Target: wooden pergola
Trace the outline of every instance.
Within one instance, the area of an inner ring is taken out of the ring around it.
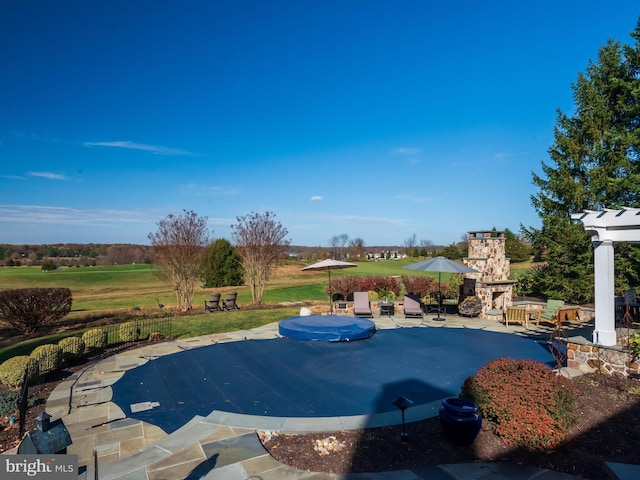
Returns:
[[[615,296],[614,287],[615,283],[614,266],[614,246],[615,242],[640,243],[640,208],[633,208],[625,207],[619,210],[605,209],[601,211],[587,211],[577,214],[572,214],[571,218],[582,222],[586,231],[590,233],[594,250],[595,296],[595,328],[593,334],[593,343],[608,346],[616,345],[615,314]]]

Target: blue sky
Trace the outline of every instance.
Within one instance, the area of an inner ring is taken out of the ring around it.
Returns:
[[[466,231],[496,228],[518,231],[520,224],[538,226],[540,222],[530,203],[532,170],[538,172],[552,142],[557,107],[570,114],[573,106],[571,85],[609,38],[629,44],[640,13],[634,0],[471,1],[281,0],[274,1],[3,0],[0,13],[0,243],[148,243],[147,236],[167,214],[190,210],[207,217],[214,237],[230,238],[230,227],[242,214],[271,211],[288,230],[293,245],[326,246],[334,234],[362,238],[366,245],[400,245],[410,236],[444,245],[459,241]]]

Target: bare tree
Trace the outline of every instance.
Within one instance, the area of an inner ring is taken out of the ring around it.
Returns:
[[[363,256],[365,243],[363,239],[359,237],[356,238],[351,240],[349,244],[351,248],[353,251],[355,257],[359,258]]]
[[[163,277],[174,285],[177,299],[177,309],[182,312],[191,309],[196,286],[202,277],[204,265],[203,260],[206,246],[210,243],[207,225],[208,217],[201,217],[192,211],[184,211],[183,215],[177,216],[171,214],[159,222],[157,231],[148,235],[156,257],[156,263],[160,266]]]
[[[417,244],[417,237],[415,233],[409,237],[405,238],[404,241],[405,252],[407,255],[411,255],[414,248]]]
[[[232,226],[232,236],[243,265],[246,280],[250,287],[252,295],[252,303],[257,304],[262,303],[262,297],[266,283],[277,261],[286,251],[290,243],[285,238],[289,231],[275,220],[275,214],[269,211],[263,214],[254,213],[241,217],[237,217],[237,224]]]
[[[329,243],[333,250],[333,259],[345,260],[345,249],[349,241],[349,235],[345,234],[339,234],[341,235],[336,235],[331,238]]]

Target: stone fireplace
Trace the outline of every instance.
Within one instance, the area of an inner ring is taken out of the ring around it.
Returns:
[[[510,260],[506,257],[504,231],[479,231],[469,232],[468,241],[468,257],[463,259],[464,264],[480,273],[469,273],[465,274],[462,297],[473,295],[478,297],[482,304],[481,318],[486,318],[490,316],[501,315],[503,310],[512,304],[514,280],[509,280],[510,272]]]

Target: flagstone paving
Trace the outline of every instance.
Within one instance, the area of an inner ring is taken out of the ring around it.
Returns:
[[[260,417],[215,411],[208,415],[195,417],[169,436],[154,425],[129,418],[112,401],[111,386],[128,370],[142,365],[151,359],[185,350],[219,343],[241,341],[247,339],[270,339],[279,336],[277,322],[259,328],[148,345],[113,356],[73,375],[58,386],[47,401],[47,412],[55,419],[61,417],[74,440],[67,453],[79,455],[80,479],[95,479],[94,451],[100,480],[216,479],[221,480],[257,479],[264,480],[347,480],[494,479],[571,479],[570,475],[534,468],[500,464],[475,464],[445,465],[412,471],[399,471],[362,474],[329,474],[301,471],[279,463],[269,455],[260,442],[255,430],[292,431],[313,431],[358,428],[364,424],[365,418],[344,417],[313,419]],[[445,322],[435,321],[428,317],[422,319],[408,319],[397,315],[373,319],[378,329],[426,326],[444,328],[468,328],[530,336],[535,335],[542,339],[550,337],[551,329],[545,326],[525,328],[520,325],[505,326],[498,321],[448,315]],[[610,470],[620,478],[636,478],[637,472],[624,465],[610,464]],[[436,415],[440,404],[422,405],[415,415],[424,418]],[[584,324],[579,328],[572,328],[568,336],[581,335],[590,339],[592,326]],[[365,424],[372,427],[372,420],[369,416]],[[389,420],[380,416],[381,425]]]

